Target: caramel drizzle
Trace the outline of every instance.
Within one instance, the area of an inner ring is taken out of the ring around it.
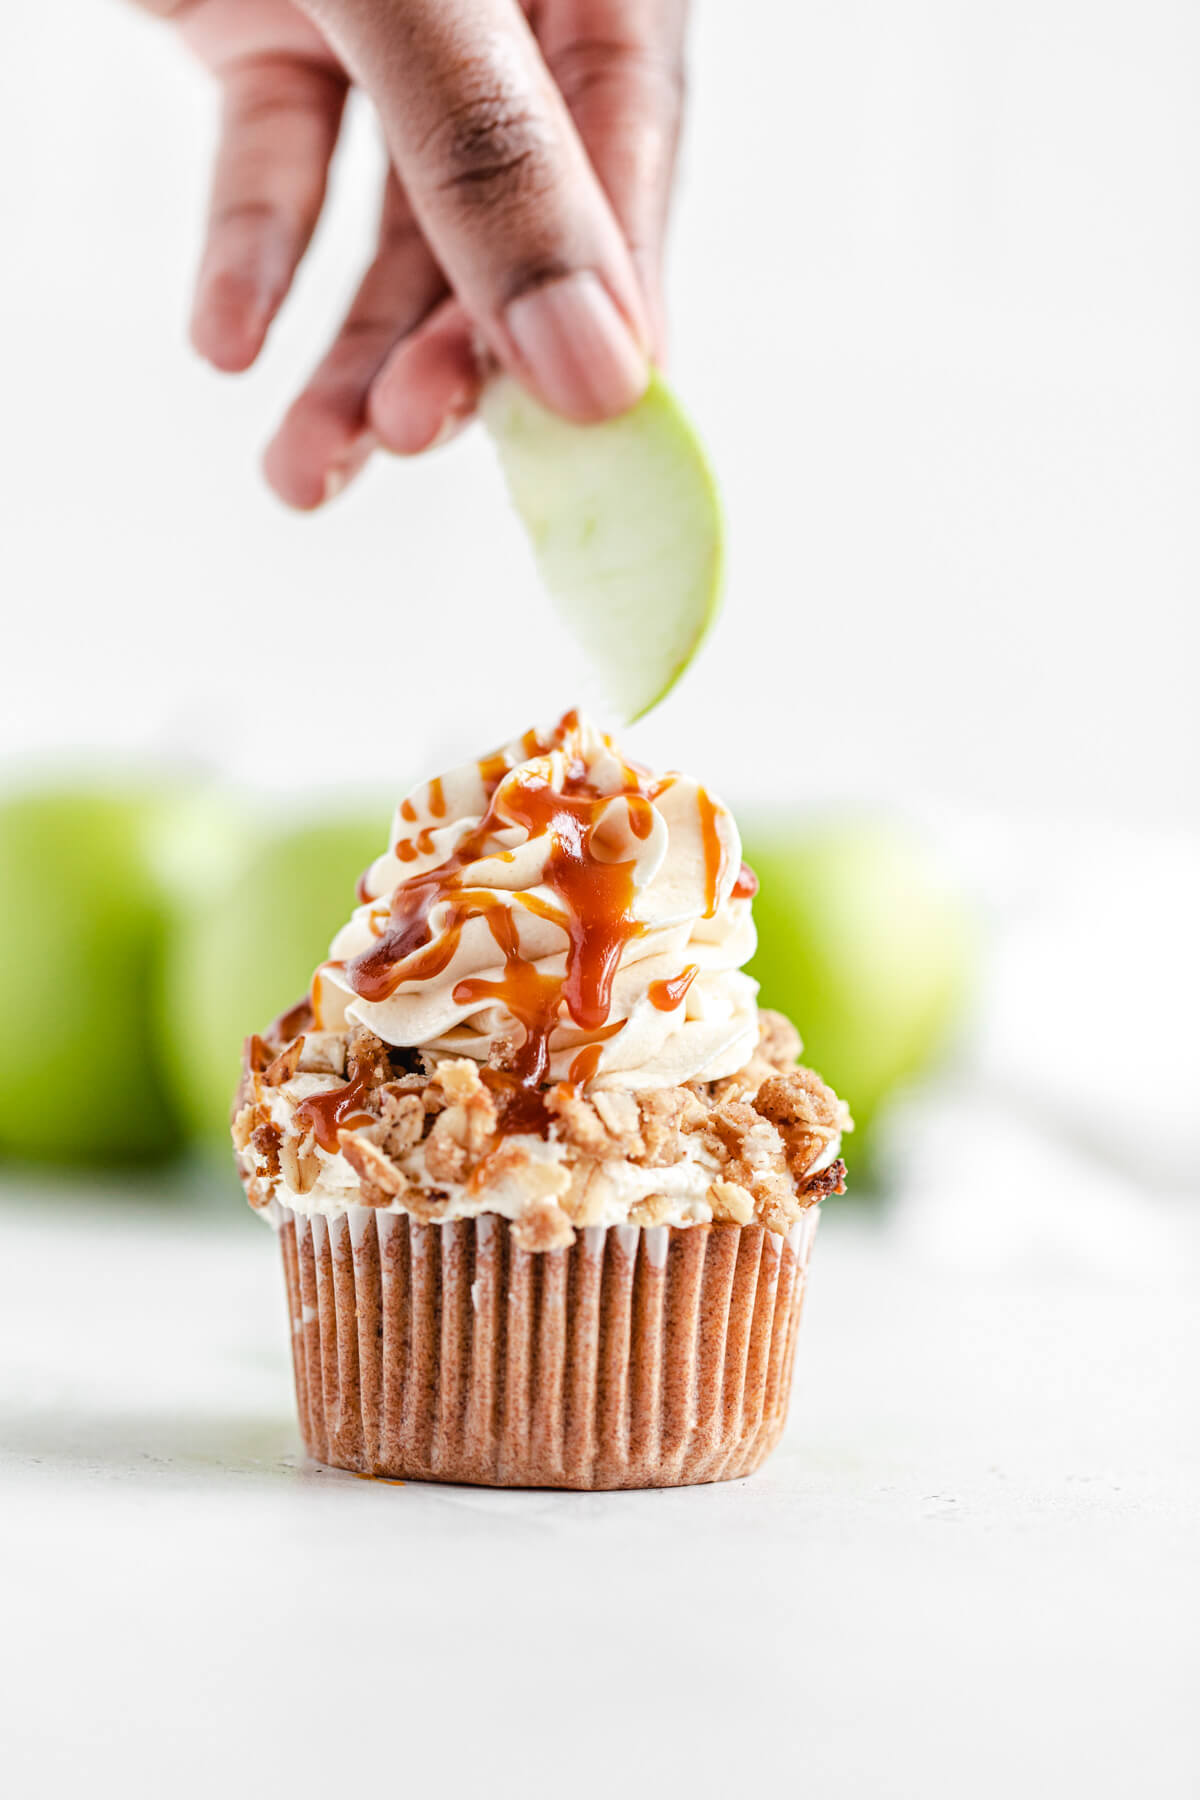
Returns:
[[[523,1040],[511,1055],[507,1069],[520,1085],[532,1089],[547,1079],[550,1040],[564,1011],[581,1030],[609,1035],[625,1021],[609,1027],[612,986],[625,947],[646,929],[634,916],[634,861],[609,862],[596,854],[592,835],[615,795],[598,793],[580,760],[570,762],[561,789],[554,789],[540,772],[513,766],[503,752],[478,764],[488,803],[481,821],[440,865],[397,884],[376,942],[346,965],[351,990],[371,1004],[388,999],[403,982],[433,979],[449,966],[469,920],[484,917],[505,963],[499,980],[467,979],[455,985],[455,1002],[492,1001],[502,1004],[523,1029]],[[520,826],[530,839],[547,837],[551,845],[540,881],[555,897],[552,909],[533,895],[464,886],[464,869],[494,852],[499,833]],[[568,936],[565,974],[547,974],[522,954],[515,906],[554,920]],[[632,833],[644,841],[653,829],[652,785],[644,771],[625,764],[623,785]],[[562,745],[579,724],[576,714],[567,713],[548,742],[527,733],[520,750],[532,759]],[[436,906],[445,905],[448,914],[435,939],[429,918]]]
[[[752,868],[743,861],[731,892],[731,899],[753,899],[757,893],[759,888],[758,878]]]
[[[366,1099],[369,1089],[369,1074],[364,1071],[342,1086],[312,1096],[296,1105],[295,1114],[302,1137],[310,1128],[320,1147],[332,1155],[339,1150],[339,1131],[375,1124],[374,1116],[366,1110]]]
[[[411,862],[430,855],[433,850],[432,826],[425,825],[414,836],[398,838],[393,847],[393,853],[401,862]],[[443,779],[435,776],[427,783],[426,802],[431,818],[439,820],[444,819],[447,811]],[[399,818],[410,824],[416,824],[420,815],[412,797],[407,797],[400,803]],[[360,881],[358,895],[360,904],[366,903],[371,898]]]
[[[677,976],[650,982],[648,989],[648,997],[652,1006],[663,1012],[673,1011],[681,1004],[698,972],[698,965],[689,965]]]
[[[705,879],[706,905],[703,917],[707,919],[715,916],[728,867],[728,853],[718,828],[716,806],[704,788],[698,788],[697,794],[705,859]]]
[[[603,1051],[603,1041],[596,1041],[584,1046],[573,1059],[569,1071],[569,1083],[575,1087],[583,1087],[596,1076]]]
[[[432,853],[433,847],[431,828],[424,828],[417,833],[415,838],[398,839],[394,847],[394,853],[401,862],[412,862],[423,856],[427,856]]]
[[[322,984],[321,977],[328,970],[341,969],[344,965],[342,961],[331,959],[320,964],[314,972],[310,983],[309,996],[309,1005],[312,1011],[313,1027],[318,1031],[324,1029],[323,1011],[321,1001]]]

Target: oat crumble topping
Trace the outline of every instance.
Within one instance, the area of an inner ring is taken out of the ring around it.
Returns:
[[[476,1061],[389,1048],[360,1025],[344,1033],[313,1029],[312,1011],[302,1003],[247,1043],[232,1125],[237,1164],[252,1207],[300,1203],[339,1154],[348,1167],[346,1203],[402,1211],[429,1222],[467,1213],[502,1211],[512,1220],[515,1239],[526,1250],[567,1247],[579,1228],[596,1222],[596,1185],[615,1164],[664,1173],[698,1163],[709,1175],[705,1199],[712,1218],[786,1233],[808,1207],[844,1188],[845,1167],[839,1156],[820,1166],[850,1122],[845,1107],[815,1073],[799,1065],[800,1037],[781,1014],[760,1010],[758,1046],[744,1069],[717,1081],[633,1092],[601,1090],[588,1094],[564,1082],[541,1088],[542,1136],[506,1124],[504,1090]],[[314,1090],[319,1096],[348,1081],[357,1095],[357,1115],[337,1133],[337,1151],[322,1148],[308,1119],[297,1114]],[[668,1222],[677,1212],[678,1198],[656,1191],[652,1173],[625,1214],[631,1225]]]

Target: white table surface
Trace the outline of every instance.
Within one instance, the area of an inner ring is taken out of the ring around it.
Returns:
[[[3,1509],[0,1782],[10,1795],[396,1792],[487,1795],[802,1792],[812,1796],[1194,1796],[1200,1789],[1196,1721],[1198,1447],[1193,1383],[1200,1350],[1191,1254],[1153,1271],[1108,1265],[965,1273],[919,1258],[903,1234],[830,1207],[822,1222],[788,1435],[764,1471],[750,1480],[706,1489],[589,1496],[372,1483],[305,1463],[293,1423],[281,1284],[269,1231],[247,1215],[93,1206],[11,1186],[0,1212],[0,1505]]]

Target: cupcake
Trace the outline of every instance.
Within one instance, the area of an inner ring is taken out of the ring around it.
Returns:
[[[673,1485],[732,1478],[757,1468],[785,1423],[801,1304],[820,1199],[843,1191],[845,1106],[799,1062],[800,1040],[787,1019],[757,1007],[757,986],[741,968],[754,951],[753,874],[743,863],[734,819],[714,796],[682,773],[653,774],[622,756],[609,738],[573,711],[558,723],[415,789],[398,806],[388,850],[361,877],[357,906],[303,1000],[248,1043],[232,1121],[236,1160],[250,1202],[277,1230],[283,1254],[301,1431],[314,1459],[367,1474],[495,1485],[606,1488]]]

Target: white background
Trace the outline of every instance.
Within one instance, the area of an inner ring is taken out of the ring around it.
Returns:
[[[699,766],[740,805],[765,793],[806,804],[841,797],[1169,822],[1198,799],[1192,711],[1200,550],[1195,511],[1200,288],[1200,15],[1187,0],[972,0],[700,6],[671,278],[676,381],[707,435],[728,502],[731,564],[727,611],[704,662],[639,735],[646,755]],[[552,632],[483,443],[473,437],[418,465],[381,465],[325,514],[298,521],[279,508],[256,477],[256,456],[356,284],[379,180],[369,121],[354,121],[329,221],[259,371],[234,381],[208,372],[185,347],[184,330],[215,122],[212,93],[159,27],[111,0],[9,8],[0,84],[0,167],[5,225],[3,466],[6,695],[0,748],[171,745],[251,777],[287,723],[291,783],[362,780],[361,737],[338,723],[369,704],[385,780],[401,780],[555,711],[580,683]]]
[[[482,1717],[509,1778],[543,1728],[550,1788],[618,1778],[600,1746],[634,1710],[638,1776],[715,1792],[780,1764],[817,1796],[1194,1793],[1195,1450],[1196,1092],[1198,433],[1200,370],[1200,13],[1190,1],[761,0],[700,7],[672,269],[674,376],[709,441],[727,499],[731,561],[727,609],[702,663],[634,739],[643,756],[692,767],[741,810],[783,801],[806,812],[850,802],[918,820],[984,906],[991,947],[973,1027],[954,1071],[897,1124],[897,1195],[887,1228],[823,1226],[801,1359],[804,1398],[772,1471],[726,1492],[585,1502],[381,1489],[297,1469],[269,1245],[143,1218],[65,1238],[58,1212],[16,1192],[2,1222],[23,1301],[4,1308],[12,1666],[2,1682],[24,1793],[58,1793],[80,1768],[140,1793],[253,1774],[301,1792],[421,1774],[455,1793],[446,1758]],[[183,341],[215,119],[211,92],[162,30],[111,0],[7,8],[0,65],[2,766],[9,778],[64,750],[178,757],[301,805],[365,782],[391,788],[553,713],[580,689],[478,436],[412,466],[380,463],[327,513],[287,515],[256,477],[256,457],[356,283],[379,178],[370,121],[353,118],[330,217],[259,371],[234,382],[203,369]]]

